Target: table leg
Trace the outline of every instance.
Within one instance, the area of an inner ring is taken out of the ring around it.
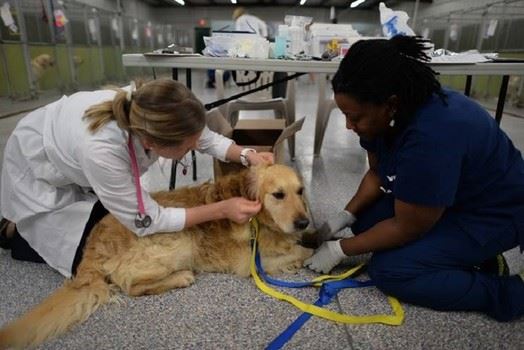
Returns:
[[[500,124],[502,118],[505,101],[506,97],[507,89],[509,81],[509,75],[503,75],[502,78],[497,105],[495,117],[496,123]]]
[[[175,188],[176,184],[176,172],[177,164],[176,160],[172,160],[172,164],[171,171],[169,189],[171,190]],[[193,181],[197,181],[197,171],[196,154],[194,150],[191,150],[192,165],[193,171]],[[191,90],[192,84],[191,69],[186,69],[186,86]],[[173,67],[172,72],[172,76],[173,80],[178,80],[178,69]]]
[[[172,160],[171,169],[171,173],[169,186],[169,190],[173,190],[175,188],[176,182],[176,172],[178,164],[179,163],[175,160]]]
[[[194,150],[191,150],[192,165],[193,171],[193,181],[197,181],[197,169],[196,154]],[[186,85],[190,90],[192,87],[192,73],[191,69],[186,69]]]
[[[472,78],[471,74],[466,76],[466,81],[465,90],[464,94],[469,97],[471,92]]]

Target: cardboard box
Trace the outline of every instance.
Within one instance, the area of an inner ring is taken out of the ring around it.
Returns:
[[[284,163],[285,159],[285,150],[284,141],[302,128],[305,118],[296,121],[287,127],[285,119],[242,119],[238,121],[234,127],[229,124],[217,108],[208,112],[207,119],[208,127],[212,130],[234,140],[238,145],[256,149],[259,152],[274,152],[275,163]],[[214,159],[214,170],[215,178],[242,169],[242,165],[238,163],[227,163]]]

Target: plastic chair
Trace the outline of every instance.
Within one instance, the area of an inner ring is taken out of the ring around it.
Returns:
[[[233,127],[238,120],[239,111],[246,110],[273,110],[276,118],[284,118],[287,126],[295,121],[295,83],[293,79],[287,81],[287,89],[285,98],[279,97],[273,99],[271,87],[248,95],[236,100],[230,102],[219,107],[221,113],[225,116]],[[236,83],[243,92],[272,82],[273,80],[273,72],[236,71]],[[225,95],[223,78],[224,70],[215,70],[215,81],[216,95],[217,99],[223,99]],[[291,159],[295,159],[295,138],[293,136],[288,139],[288,143]]]

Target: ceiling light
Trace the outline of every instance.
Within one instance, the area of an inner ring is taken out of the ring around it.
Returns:
[[[357,1],[353,1],[350,5],[351,8],[354,8],[365,2],[365,0],[355,0]]]
[[[175,2],[183,6],[185,5],[185,1],[183,0],[174,0]]]
[[[307,0],[300,0],[300,5],[304,5],[305,4]]]
[[[237,0],[232,0],[230,1],[234,4],[237,4]]]

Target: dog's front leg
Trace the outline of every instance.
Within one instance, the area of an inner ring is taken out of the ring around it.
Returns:
[[[304,260],[311,256],[313,253],[313,249],[306,248],[299,245],[292,245],[290,249],[286,252],[284,252],[280,255],[266,255],[262,254],[261,259],[263,267],[267,273],[271,274],[286,273],[296,273],[298,269],[302,268]]]

